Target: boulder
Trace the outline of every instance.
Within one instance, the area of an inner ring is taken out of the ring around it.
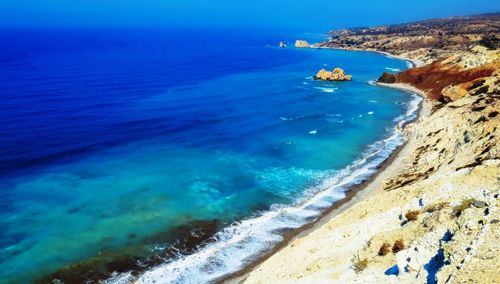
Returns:
[[[396,82],[396,78],[397,79],[395,74],[384,72],[377,80],[377,82],[382,83],[384,83],[391,84]]]
[[[482,208],[487,207],[487,203],[483,201],[475,200],[474,199],[473,204],[474,206],[478,208]]]
[[[295,47],[300,48],[306,48],[310,47],[309,43],[307,41],[303,40],[296,40],[295,45]]]
[[[350,75],[346,75],[343,69],[337,67],[332,71],[331,72],[324,69],[321,69],[314,77],[315,80],[334,81],[348,81],[352,80],[352,76]]]

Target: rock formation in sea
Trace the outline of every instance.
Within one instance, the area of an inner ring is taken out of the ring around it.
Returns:
[[[350,75],[346,75],[344,70],[342,69],[337,67],[332,71],[328,71],[324,69],[322,69],[314,76],[314,80],[333,81],[348,81],[352,80],[352,76]]]
[[[303,40],[296,40],[295,45],[295,47],[300,48],[306,48],[310,47],[309,43],[307,41]]]
[[[282,40],[279,44],[280,49],[281,48],[285,48],[286,47],[286,43],[283,41]]]

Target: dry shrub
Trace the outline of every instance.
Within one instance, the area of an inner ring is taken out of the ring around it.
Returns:
[[[458,205],[453,208],[453,215],[457,217],[459,217],[465,209],[467,209],[471,207],[474,201],[474,199],[465,199]]]
[[[403,240],[401,239],[395,241],[392,247],[392,252],[395,253],[396,253],[405,249],[405,245]]]
[[[412,211],[408,211],[405,215],[405,218],[409,221],[414,221],[418,220],[418,217],[420,213],[420,211],[410,210]]]
[[[361,259],[358,255],[353,257],[352,261],[355,272],[358,273],[362,272],[368,265],[368,260],[367,258]]]
[[[391,250],[391,245],[388,243],[384,242],[380,248],[378,254],[380,256],[384,256],[388,254]]]
[[[449,206],[449,203],[447,202],[439,202],[441,203],[432,204],[425,207],[424,210],[429,213],[433,213],[433,212],[441,210]]]

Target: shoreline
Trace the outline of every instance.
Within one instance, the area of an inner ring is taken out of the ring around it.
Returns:
[[[390,58],[399,59],[408,62],[412,65],[410,68],[414,68],[419,67],[426,65],[422,61],[414,59],[410,59],[410,58],[393,54],[384,51],[368,49],[345,48],[337,47],[333,47],[317,46],[315,43],[308,48],[319,49],[330,49],[347,51],[360,52],[367,52],[380,54]]]
[[[384,157],[391,156],[381,166],[372,167],[372,177],[341,201],[333,205],[331,211],[309,225],[266,258],[226,283],[449,283],[496,283],[500,270],[498,256],[494,251],[500,239],[499,187],[500,165],[499,149],[500,141],[500,98],[498,94],[500,61],[498,47],[489,48],[477,37],[456,45],[447,32],[455,29],[485,36],[488,22],[497,24],[500,20],[500,13],[490,18],[443,19],[437,22],[427,21],[428,26],[405,24],[395,26],[336,30],[329,41],[313,44],[310,48],[373,52],[389,57],[406,60],[409,67],[423,67],[403,71],[394,76],[397,83],[390,84],[370,83],[377,86],[394,88],[423,96],[417,118],[410,116],[411,123],[397,123],[403,137],[393,146],[400,145],[399,150],[391,147]],[[418,42],[422,35],[429,36],[430,42]],[[394,38],[394,27],[398,33]]]
[[[377,168],[377,172],[363,182],[350,188],[345,192],[346,196],[322,212],[320,216],[314,221],[304,225],[283,236],[284,239],[269,251],[254,260],[241,270],[226,276],[218,280],[217,283],[235,284],[244,282],[251,272],[259,268],[265,261],[285,248],[296,240],[308,235],[321,227],[340,214],[353,207],[361,201],[377,192],[382,182],[388,178],[396,176],[400,171],[410,153],[410,146],[416,137],[409,135],[405,135],[405,142],[397,147]],[[416,118],[404,124],[403,128],[398,131],[403,131],[409,124],[416,123],[429,115],[432,104],[425,98],[425,92],[407,84],[388,84],[375,82],[374,85],[382,87],[397,89],[408,93],[417,95],[422,99],[419,103]],[[403,60],[412,63],[412,68],[421,66],[420,62],[416,62],[412,59],[396,56],[385,52],[373,51],[365,51],[378,53],[389,57]],[[330,48],[333,49],[352,51],[363,51],[365,50],[354,50],[335,48]]]

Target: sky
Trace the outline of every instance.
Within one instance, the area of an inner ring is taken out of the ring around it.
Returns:
[[[416,1],[392,0],[345,0],[341,1],[327,0],[197,0],[0,0],[0,27],[65,27],[69,28],[82,27],[179,27],[228,27],[285,28],[303,30],[325,31],[329,29],[399,23],[432,18],[483,13],[500,12],[500,0],[420,0]]]

